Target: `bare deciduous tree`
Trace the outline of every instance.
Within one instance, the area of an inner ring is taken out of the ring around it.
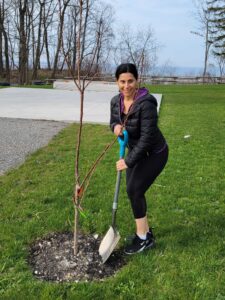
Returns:
[[[51,68],[50,54],[49,45],[49,28],[53,21],[53,19],[57,5],[55,5],[54,0],[49,0],[51,1],[44,1],[43,14],[43,28],[44,26],[43,33],[43,44],[45,48],[46,53],[46,57],[48,69],[49,71]]]
[[[131,62],[136,64],[140,74],[143,75],[148,74],[151,68],[156,60],[156,53],[159,46],[154,38],[154,34],[150,26],[144,30],[136,30],[136,33],[128,27],[124,25],[122,29],[120,34],[120,38],[115,50],[115,61],[117,65],[124,62]]]
[[[10,82],[10,69],[9,56],[8,37],[5,26],[5,22],[6,18],[5,16],[7,12],[8,8],[8,7],[5,6],[5,1],[3,0],[0,3],[0,74],[3,74],[4,70],[3,56],[5,59],[5,77],[8,82]],[[4,47],[3,49],[3,45],[4,43]]]
[[[19,83],[23,85],[27,82],[27,67],[28,63],[27,46],[26,24],[26,15],[28,7],[28,0],[19,0],[19,48]]]
[[[38,33],[36,45],[36,49],[34,58],[33,69],[32,79],[37,79],[37,73],[40,63],[41,52],[43,48],[41,43],[42,39],[42,35],[43,19],[43,10],[44,12],[45,1],[38,0],[39,8],[39,16],[38,21],[39,19],[38,26]]]
[[[61,48],[62,38],[64,38],[64,42],[72,55],[72,65],[74,74],[77,73],[77,44],[79,32],[79,10],[80,0],[0,0],[1,6],[0,39],[0,69],[2,74],[7,74],[6,70],[18,70],[18,82],[23,85],[32,79],[38,79],[39,75],[39,70],[43,65],[53,72],[50,76],[54,78],[57,70],[65,70],[65,60],[62,54]],[[95,74],[107,69],[107,62],[112,45],[113,34],[111,25],[113,17],[112,7],[98,0],[83,0],[83,25],[82,44],[80,50],[80,62],[82,65],[81,75],[85,70],[85,65],[88,70],[91,61],[90,56],[93,50],[93,42],[99,41],[96,55],[95,66],[91,69]],[[2,8],[3,2],[5,7],[7,6],[7,14],[2,14]],[[62,37],[62,28],[64,25],[64,37]],[[4,16],[4,23],[2,21]]]
[[[114,35],[112,30],[113,14],[112,6],[104,4],[100,2],[99,7],[96,8],[96,13],[95,11],[94,19],[96,30],[96,34],[98,35],[99,43],[96,56],[96,68],[95,72],[97,73],[101,70],[99,69],[100,67],[102,71],[106,69],[106,63],[109,57],[110,51],[112,44],[112,40],[114,39]]]
[[[223,56],[215,56],[215,59],[219,68],[220,76],[221,77],[223,77],[225,74],[225,57]]]
[[[213,43],[212,38],[212,31],[210,27],[210,12],[208,11],[208,7],[207,0],[195,0],[194,3],[196,8],[196,12],[195,17],[199,23],[200,25],[197,31],[192,31],[190,32],[204,39],[204,62],[203,77],[205,77],[207,73],[208,59],[209,59],[210,49]]]
[[[4,18],[5,10],[4,6],[4,2],[2,3],[0,3],[0,77],[3,73],[3,34]]]
[[[58,66],[58,62],[61,46],[62,46],[63,30],[66,9],[67,9],[70,2],[70,0],[58,0],[58,12],[59,16],[58,33],[58,37],[56,51],[54,61],[53,69],[52,74],[52,78],[55,78],[55,74]]]
[[[78,251],[78,239],[79,215],[82,210],[81,206],[81,202],[83,198],[85,186],[85,182],[90,176],[95,167],[91,168],[91,170],[83,181],[81,181],[80,174],[80,148],[82,137],[84,98],[85,90],[92,80],[98,70],[97,64],[100,58],[96,56],[98,52],[100,56],[100,53],[99,49],[103,40],[104,35],[99,33],[99,25],[102,21],[101,17],[98,22],[92,22],[91,9],[91,0],[79,0],[77,7],[78,14],[76,14],[76,39],[75,43],[76,47],[76,59],[74,62],[74,50],[71,46],[71,44],[63,40],[63,52],[71,75],[80,94],[80,119],[76,145],[75,162],[75,169],[74,176],[75,180],[73,196],[74,210],[74,254],[76,255]],[[89,35],[91,30],[92,36]],[[96,160],[98,161],[102,156]]]

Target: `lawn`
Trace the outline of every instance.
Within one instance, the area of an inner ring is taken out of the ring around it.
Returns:
[[[32,84],[28,85],[20,85],[16,87],[29,88],[36,88],[47,89],[51,89],[53,88],[53,84],[49,84],[37,85]]]
[[[18,85],[14,87],[30,88],[38,88],[47,89],[51,89],[53,88],[53,84],[47,84],[43,85]],[[1,86],[0,87],[1,88],[9,88],[10,86],[9,87]]]
[[[126,266],[113,277],[102,282],[64,283],[60,284],[39,281],[34,278],[27,262],[29,245],[35,240],[51,232],[73,230],[73,209],[71,198],[73,188],[74,138],[78,129],[76,124],[70,125],[56,136],[48,145],[27,158],[26,162],[18,168],[0,177],[0,213],[1,223],[0,248],[1,252],[0,271],[0,299],[109,299],[138,299],[161,300],[172,299],[183,300],[196,299],[225,300],[225,294],[225,149],[225,86],[200,86],[157,86],[149,87],[152,93],[160,92],[164,95],[160,113],[159,125],[168,141],[170,152],[168,164],[147,194],[149,214],[148,216],[156,236],[157,247],[153,250],[128,258]],[[114,145],[99,166],[90,183],[84,202],[85,212],[88,218],[81,218],[81,227],[83,232],[105,234],[111,221],[111,205],[113,198],[116,177],[115,162],[118,156],[118,145]],[[101,125],[84,125],[81,159],[82,173],[86,172],[91,163],[113,137],[108,127]],[[123,175],[117,218],[117,223],[122,237],[119,247],[124,247],[124,237],[133,233],[134,227],[131,210],[126,195]]]

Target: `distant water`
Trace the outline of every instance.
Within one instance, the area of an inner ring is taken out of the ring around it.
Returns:
[[[168,67],[168,65],[165,69],[165,67],[158,67],[153,71],[153,75],[168,76],[202,76],[203,72],[203,68],[199,67],[178,67],[174,66]],[[219,71],[217,68],[213,67],[209,67],[208,70],[209,74],[212,76],[219,76]]]

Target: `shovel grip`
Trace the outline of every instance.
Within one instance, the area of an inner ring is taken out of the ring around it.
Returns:
[[[120,147],[120,149],[119,154],[120,158],[124,158],[125,154],[125,150],[128,143],[128,134],[127,130],[124,130],[123,132],[123,136],[118,136],[118,140]]]

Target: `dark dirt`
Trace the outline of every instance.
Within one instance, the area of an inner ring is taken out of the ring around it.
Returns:
[[[102,264],[101,258],[98,253],[98,250],[101,240],[98,236],[81,234],[78,239],[79,251],[76,257],[73,253],[73,234],[71,233],[53,233],[42,239],[37,240],[30,248],[30,253],[28,261],[31,266],[34,276],[39,279],[48,281],[65,282],[73,281],[74,282],[85,281],[102,280],[107,277],[112,276],[121,268],[126,264],[125,259],[121,251],[115,250],[105,264]]]

